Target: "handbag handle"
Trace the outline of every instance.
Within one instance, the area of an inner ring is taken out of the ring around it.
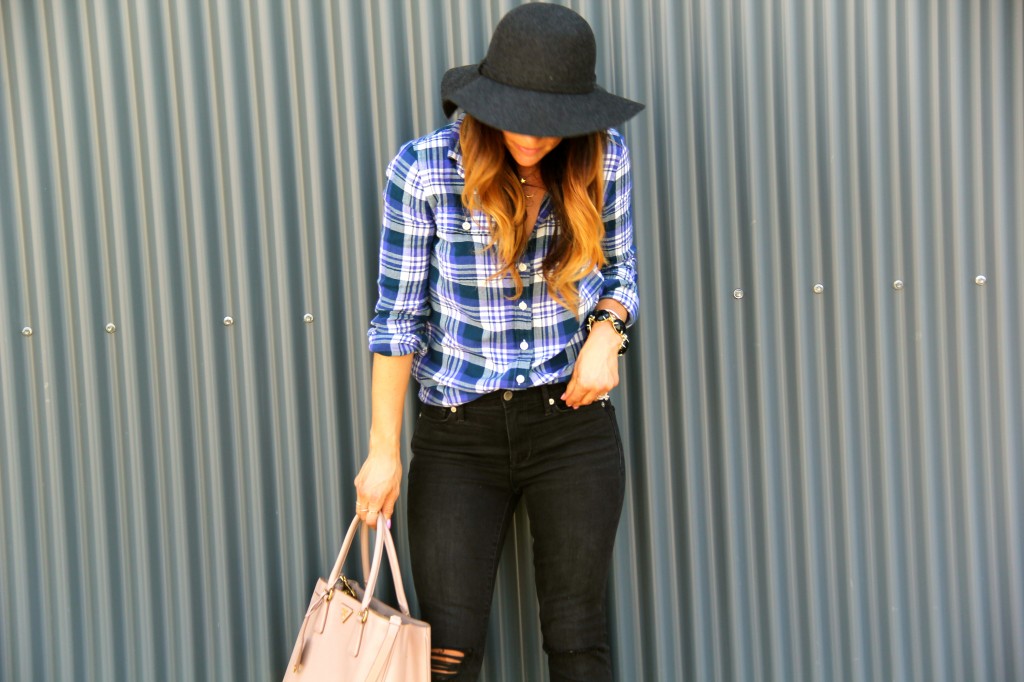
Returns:
[[[366,582],[361,606],[364,611],[368,608],[373,595],[381,567],[384,550],[387,552],[397,599],[399,603],[400,611],[407,616],[410,612],[398,563],[396,550],[389,530],[384,522],[378,522],[377,527],[373,557],[368,576],[364,575]],[[332,590],[340,577],[342,568],[360,524],[360,520],[357,515],[351,523],[347,532],[340,551],[327,583],[328,590]],[[365,572],[365,551],[363,555]]]
[[[359,531],[360,539],[360,554],[362,569],[362,574],[365,579],[370,573],[370,554],[368,541],[369,533],[369,526],[364,523],[360,527]]]

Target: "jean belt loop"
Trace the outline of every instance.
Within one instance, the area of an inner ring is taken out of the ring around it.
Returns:
[[[551,415],[554,411],[554,404],[553,400],[556,396],[554,395],[555,391],[553,390],[554,386],[550,384],[541,384],[541,391],[543,398],[545,415]]]

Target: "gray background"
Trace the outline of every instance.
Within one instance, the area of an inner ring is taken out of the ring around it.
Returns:
[[[643,310],[616,399],[627,443],[629,480],[609,599],[619,680],[1024,680],[1024,371],[1021,352],[1024,315],[1024,2],[608,0],[571,3],[594,25],[599,45],[599,82],[649,107],[623,128],[633,150]],[[316,576],[328,571],[355,502],[351,482],[367,445],[369,365],[364,335],[374,298],[383,167],[402,142],[444,123],[437,94],[443,69],[480,60],[495,22],[513,2],[1,1],[0,18],[0,678],[7,680],[279,680]],[[532,587],[528,527],[518,515],[501,570],[488,643],[486,680],[545,680]]]

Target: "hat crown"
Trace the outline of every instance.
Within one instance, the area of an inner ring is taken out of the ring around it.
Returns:
[[[596,85],[596,41],[589,25],[579,14],[558,4],[532,3],[517,7],[504,16],[494,31],[485,60],[480,65],[479,73],[487,78],[513,87],[542,92],[573,94],[585,94],[593,91]]]

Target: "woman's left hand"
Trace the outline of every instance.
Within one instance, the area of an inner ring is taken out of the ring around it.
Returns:
[[[594,325],[577,358],[572,377],[562,398],[567,406],[575,408],[591,404],[595,400],[606,394],[618,384],[618,352],[622,340],[610,323],[602,322]]]

